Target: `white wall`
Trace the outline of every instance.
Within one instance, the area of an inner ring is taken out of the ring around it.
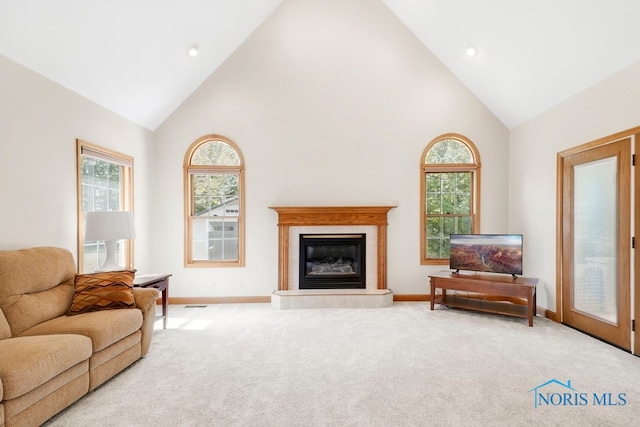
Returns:
[[[0,155],[0,249],[14,249],[47,245],[68,248],[77,257],[76,137],[134,157],[135,208],[137,233],[135,259],[137,268],[150,268],[151,233],[150,228],[150,162],[152,158],[152,133],[0,55]]]
[[[63,246],[76,253],[76,200],[75,141],[76,137],[135,157],[136,265],[140,270],[173,272],[171,296],[268,295],[277,285],[277,215],[267,207],[278,205],[389,204],[400,201],[389,217],[389,287],[399,294],[427,293],[427,275],[438,268],[419,265],[419,155],[430,140],[445,132],[460,132],[474,141],[482,156],[482,232],[522,232],[525,236],[525,274],[540,278],[538,304],[555,311],[556,152],[640,125],[640,62],[509,132],[381,3],[364,0],[287,0],[154,134],[0,55],[0,250],[40,245]],[[242,149],[247,165],[247,264],[245,268],[187,269],[183,267],[183,198],[182,163],[186,149],[197,137],[215,132],[232,138]]]
[[[277,215],[268,206],[307,205],[389,205],[398,200],[399,206],[390,212],[388,234],[388,287],[398,294],[428,294],[427,275],[441,268],[419,265],[419,203],[420,155],[430,140],[446,132],[459,132],[472,140],[480,150],[482,162],[482,232],[507,232],[508,131],[398,20],[381,2],[366,0],[288,0],[155,132],[154,229],[157,244],[153,255],[155,270],[172,272],[171,295],[175,297],[268,295],[277,288]],[[230,138],[240,147],[246,162],[246,268],[184,268],[183,160],[188,146],[199,137],[213,132]]]
[[[525,275],[539,278],[537,304],[556,312],[556,255],[556,156],[558,152],[640,125],[640,61],[610,78],[556,106],[539,116],[511,130],[509,163],[510,167],[509,212],[510,231],[525,233],[524,259]]]

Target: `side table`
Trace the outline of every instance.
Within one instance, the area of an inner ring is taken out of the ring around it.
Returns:
[[[166,325],[168,313],[168,298],[169,278],[172,274],[144,274],[138,275],[137,273],[133,281],[134,287],[153,288],[160,290],[162,298],[162,309],[163,329],[166,329]]]

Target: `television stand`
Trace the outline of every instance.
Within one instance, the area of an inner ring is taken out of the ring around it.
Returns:
[[[431,310],[434,310],[435,303],[458,308],[527,318],[529,326],[533,327],[533,318],[536,314],[536,285],[539,279],[523,277],[513,278],[507,275],[476,273],[466,273],[447,271],[441,271],[430,276],[430,287],[431,295],[430,302]],[[468,295],[447,294],[446,290],[466,291]],[[442,289],[441,295],[436,295],[436,289]]]

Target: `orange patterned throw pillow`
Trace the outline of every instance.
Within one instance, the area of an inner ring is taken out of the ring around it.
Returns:
[[[87,274],[77,274],[74,281],[75,286],[75,290],[71,307],[67,315],[75,315],[94,311],[127,308],[135,308],[135,302],[133,292],[133,287],[134,271],[126,270],[116,271]]]

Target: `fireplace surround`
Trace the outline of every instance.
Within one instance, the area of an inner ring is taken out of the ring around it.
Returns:
[[[313,234],[322,233],[330,234],[343,233],[361,233],[366,234],[366,265],[365,278],[367,291],[387,289],[386,265],[387,219],[387,212],[395,206],[343,206],[301,207],[290,206],[286,207],[270,207],[278,213],[278,291],[299,290],[299,235],[307,233]]]

